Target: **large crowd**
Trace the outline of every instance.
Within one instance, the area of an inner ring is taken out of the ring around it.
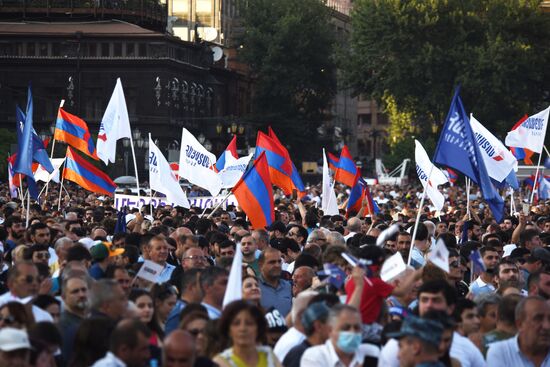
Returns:
[[[286,366],[338,367],[343,366],[461,366],[465,367],[550,366],[550,205],[539,201],[525,209],[522,202],[527,193],[515,192],[519,212],[510,211],[501,224],[496,223],[474,186],[468,198],[462,186],[443,188],[447,203],[441,212],[428,203],[418,210],[421,192],[418,187],[377,185],[370,189],[380,211],[376,215],[345,212],[347,192],[344,187],[336,186],[341,215],[322,215],[319,186],[308,187],[307,195],[299,199],[288,198],[275,190],[275,221],[266,228],[252,228],[240,208],[229,205],[219,209],[152,207],[114,209],[112,198],[96,195],[71,185],[59,204],[55,186],[36,204],[11,198],[7,186],[0,187],[0,367],[81,367]],[[242,254],[242,299],[223,305],[229,276],[237,250]],[[385,282],[380,273],[385,260],[398,252],[411,266]],[[428,259],[440,238],[448,251],[448,273]],[[155,282],[137,275],[146,260],[161,267]],[[383,241],[376,241],[382,232],[395,223],[399,229]],[[354,267],[341,254],[348,254],[360,260]],[[414,242],[411,235],[418,215],[419,221]]]

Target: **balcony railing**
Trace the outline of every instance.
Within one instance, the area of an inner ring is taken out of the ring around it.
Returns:
[[[166,5],[156,0],[0,0],[0,7],[3,13],[21,13],[25,16],[30,16],[34,14],[44,14],[53,16],[77,14],[90,14],[103,16],[116,15],[124,15],[143,18],[147,18],[158,21],[165,21],[167,16]]]

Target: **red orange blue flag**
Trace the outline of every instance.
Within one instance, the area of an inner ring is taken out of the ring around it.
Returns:
[[[67,112],[63,108],[59,108],[54,135],[54,139],[64,142],[83,153],[92,158],[98,160],[97,152],[86,122],[78,117]]]
[[[261,154],[265,152],[266,159],[272,183],[282,189],[285,195],[291,195],[293,186],[291,179],[292,167],[291,161],[287,159],[287,151],[280,148],[282,147],[273,139],[264,133],[260,131],[257,136],[255,156],[257,160]]]
[[[117,186],[109,177],[109,176],[97,168],[74,152],[71,147],[67,147],[67,151],[65,164],[65,168],[63,172],[63,178],[76,183],[86,190],[107,195],[112,196]]]
[[[333,154],[329,152],[328,153],[328,160],[329,168],[334,171],[336,171],[337,168],[339,163],[339,157],[338,157]]]
[[[238,159],[238,155],[236,143],[237,141],[237,137],[238,136],[234,135],[228,146],[218,159],[216,162],[215,166],[214,166],[217,172],[221,171],[225,168],[226,164]]]
[[[253,228],[263,228],[270,225],[274,220],[274,207],[272,187],[270,176],[270,172],[266,152],[261,152],[253,165],[243,176],[233,189],[233,192],[239,205],[249,218]]]
[[[268,130],[268,134],[279,146],[282,151],[286,152],[286,159],[290,162],[291,168],[291,173],[290,177],[292,182],[293,188],[298,191],[300,197],[305,195],[305,188],[301,178],[297,169],[291,159],[288,151],[280,141],[271,127],[269,125]]]
[[[358,170],[354,161],[346,145],[344,145],[340,156],[338,165],[335,173],[334,180],[351,187],[354,187],[357,180],[357,176]]]

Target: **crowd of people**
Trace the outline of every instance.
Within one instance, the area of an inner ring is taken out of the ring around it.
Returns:
[[[275,192],[275,221],[266,228],[251,228],[244,213],[231,205],[217,211],[176,207],[115,209],[112,199],[69,186],[69,194],[58,203],[55,189],[40,202],[29,205],[9,196],[8,187],[1,187],[0,196],[0,367],[73,367],[294,366],[334,367],[339,366],[461,366],[465,367],[550,366],[550,206],[541,201],[496,223],[475,189],[468,198],[462,187],[445,187],[446,205],[440,213],[428,205],[417,209],[421,191],[413,186],[376,186],[371,189],[379,210],[378,214],[350,213],[330,216],[322,214],[318,186],[309,187],[306,197],[294,200]],[[242,251],[242,299],[224,305],[229,274],[237,251]],[[406,263],[410,256],[410,267],[390,279],[382,280],[380,274],[385,260],[399,252]],[[448,251],[448,273],[429,261],[429,254],[441,239]],[[162,267],[155,283],[137,276],[146,260]],[[383,241],[377,241],[382,232],[395,223],[399,229]],[[337,186],[339,204],[345,207],[346,189]],[[360,260],[354,267],[341,255],[348,254]],[[419,222],[414,241],[411,234],[418,214]]]

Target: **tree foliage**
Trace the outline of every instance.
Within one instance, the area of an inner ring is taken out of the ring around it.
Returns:
[[[445,118],[455,85],[462,84],[461,95],[468,111],[473,113],[487,127],[501,136],[525,113],[533,113],[548,106],[548,85],[550,73],[547,63],[550,52],[550,15],[543,14],[539,8],[539,1],[531,0],[357,0],[352,15],[351,51],[340,58],[347,81],[357,93],[365,93],[382,102],[392,100],[395,113],[409,114],[417,134],[431,133],[432,124],[441,124]],[[394,138],[390,135],[390,145]]]
[[[262,127],[271,123],[284,142],[290,145],[293,155],[304,157],[315,138],[315,130],[327,116],[326,112],[335,92],[335,64],[333,58],[334,37],[328,10],[321,0],[248,0],[242,11],[244,34],[241,40],[240,58],[249,65],[254,82],[253,109],[251,119]]]

